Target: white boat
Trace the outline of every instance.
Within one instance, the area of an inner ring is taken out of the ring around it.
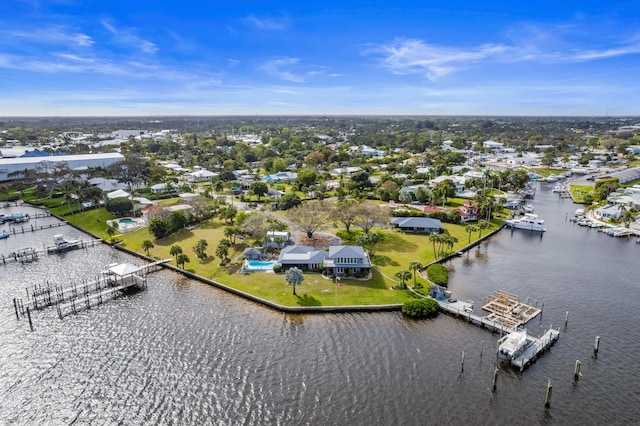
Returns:
[[[506,225],[512,228],[519,229],[534,231],[545,232],[544,220],[540,219],[536,214],[527,213],[519,218],[510,219],[505,221]]]
[[[523,207],[524,212],[527,213],[532,213],[534,212],[534,208],[532,204],[528,203]]]
[[[563,192],[564,190],[564,185],[560,183],[558,183],[553,187],[552,192],[558,193],[559,192]]]
[[[549,183],[556,182],[559,180],[558,176],[555,175],[555,174],[551,174],[544,180]]]
[[[586,212],[585,209],[577,209],[575,212],[575,216],[584,216]]]
[[[499,347],[499,353],[506,358],[511,359],[518,356],[526,349],[527,345],[527,336],[526,331],[515,331],[503,337],[498,341]]]
[[[66,240],[62,235],[58,234],[54,236],[54,246],[47,247],[47,251],[50,253],[57,253],[78,248],[81,246],[81,241],[77,240]]]

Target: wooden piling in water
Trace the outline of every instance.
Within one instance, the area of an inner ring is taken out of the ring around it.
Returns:
[[[19,315],[17,301],[15,297],[13,300],[15,311],[16,317],[18,321],[19,319]]]
[[[594,344],[594,355],[598,355],[597,354],[599,350],[600,336],[596,336]]]
[[[27,306],[26,310],[29,324],[31,332],[35,331],[34,330],[32,322],[31,313],[29,307]]]
[[[466,352],[462,351],[461,368],[461,372],[465,371],[464,370],[464,367],[465,353]]]
[[[574,380],[577,381],[578,381],[580,374],[580,372],[581,364],[579,360],[576,360],[574,371]]]
[[[550,406],[551,399],[552,393],[552,387],[550,379],[548,380],[546,396],[545,401],[545,408],[549,408]]]
[[[496,390],[498,377],[498,373],[499,371],[497,367],[494,370],[493,381],[492,392],[495,392]]]

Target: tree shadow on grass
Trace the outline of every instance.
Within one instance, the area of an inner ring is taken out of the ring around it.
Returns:
[[[321,306],[321,304],[319,300],[307,294],[302,295],[304,296],[297,296],[298,299],[297,304],[300,306]]]
[[[376,265],[377,266],[399,266],[398,262],[390,258],[389,256],[377,254],[373,256],[372,260],[372,264]]]

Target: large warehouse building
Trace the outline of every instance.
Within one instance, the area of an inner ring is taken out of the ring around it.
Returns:
[[[66,163],[69,168],[73,170],[88,167],[106,167],[117,162],[124,160],[124,155],[117,153],[101,153],[97,154],[65,155],[56,156],[36,157],[0,158],[0,181],[6,181],[11,179],[9,175],[15,172],[40,168],[45,167],[49,168],[61,163]]]

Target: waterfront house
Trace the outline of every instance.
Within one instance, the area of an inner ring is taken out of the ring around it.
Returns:
[[[597,219],[606,220],[610,220],[614,219],[617,220],[621,217],[623,209],[621,205],[608,204],[604,206],[594,210],[594,214]]]
[[[371,271],[371,264],[369,258],[362,247],[358,246],[330,246],[328,251],[320,250],[307,246],[300,246],[296,245],[283,248],[277,261],[286,269],[293,267],[297,267],[303,270],[321,270],[328,275],[365,276]]]
[[[392,226],[406,233],[441,233],[443,230],[443,226],[440,220],[431,218],[421,217],[393,217],[390,222]]]
[[[150,189],[151,193],[156,194],[162,194],[167,192],[171,189],[167,183],[159,183],[150,187]]]
[[[461,217],[461,222],[466,223],[466,222],[475,221],[478,219],[478,214],[479,210],[477,205],[471,200],[466,200],[462,206],[457,208],[460,213]]]

